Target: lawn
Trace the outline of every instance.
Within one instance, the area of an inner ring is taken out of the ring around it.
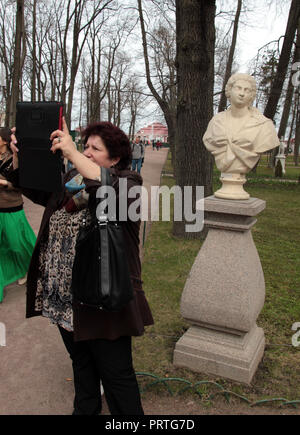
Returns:
[[[201,241],[178,239],[172,235],[172,222],[153,222],[145,246],[143,264],[143,274],[144,288],[155,319],[155,325],[148,327],[144,336],[134,339],[134,360],[136,372],[148,374],[138,378],[142,388],[147,389],[152,375],[156,375],[164,379],[176,378],[177,380],[154,385],[150,389],[157,389],[162,394],[167,392],[168,385],[178,393],[189,381],[193,386],[198,382],[207,381],[211,382],[199,385],[197,389],[202,401],[207,401],[211,392],[216,390],[216,385],[248,399],[253,402],[281,397],[290,400],[300,401],[300,347],[292,346],[292,325],[300,319],[300,183],[283,183],[273,179],[266,181],[260,177],[251,176],[245,187],[252,197],[257,197],[266,201],[266,209],[257,216],[258,220],[252,231],[253,236],[261,261],[265,276],[266,290],[265,305],[256,323],[265,330],[266,344],[264,356],[250,387],[203,373],[195,373],[189,370],[175,368],[172,363],[175,344],[189,326],[180,314],[180,298],[188,274],[201,245]],[[174,177],[163,176],[161,184],[172,186],[174,182]],[[215,173],[214,182],[214,191],[220,186]],[[184,394],[194,394],[195,390],[190,388]],[[170,173],[170,161],[167,160],[168,170],[164,173]]]
[[[259,164],[255,173],[250,172],[247,178],[256,178],[265,177],[269,178],[270,177],[274,177],[274,168],[268,167],[267,156],[262,154]],[[293,156],[288,155],[286,159],[285,170],[287,171],[283,175],[282,179],[287,180],[298,180],[300,173],[300,166],[295,166],[293,160]]]

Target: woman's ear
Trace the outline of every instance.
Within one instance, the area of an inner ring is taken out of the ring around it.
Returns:
[[[120,161],[120,157],[119,157],[112,159],[112,166],[114,166]]]

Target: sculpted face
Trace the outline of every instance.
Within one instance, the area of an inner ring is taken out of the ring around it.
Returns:
[[[249,82],[245,80],[237,80],[231,89],[230,96],[230,101],[233,106],[240,107],[245,107],[250,105],[252,101],[253,96],[251,86]]]

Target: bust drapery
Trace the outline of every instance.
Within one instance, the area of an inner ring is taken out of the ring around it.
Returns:
[[[230,129],[230,124],[229,119],[231,108],[226,111],[216,114],[209,123],[207,130],[203,138],[206,147],[214,155],[217,168],[222,172],[244,174],[250,171],[255,165],[259,158],[259,154],[264,152],[274,147],[279,141],[272,121],[261,114],[258,109],[251,107],[249,110],[249,115],[245,120],[241,122],[240,128],[233,133]]]

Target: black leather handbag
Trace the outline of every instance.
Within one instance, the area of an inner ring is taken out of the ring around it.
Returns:
[[[73,299],[80,304],[112,312],[120,310],[133,299],[133,290],[128,267],[127,258],[128,254],[126,253],[122,225],[117,221],[109,220],[108,215],[103,212],[98,218],[94,212],[91,224],[84,223],[80,229],[77,240],[75,256],[72,273],[72,287]],[[111,185],[109,172],[105,168],[101,168],[101,179],[102,185]]]

